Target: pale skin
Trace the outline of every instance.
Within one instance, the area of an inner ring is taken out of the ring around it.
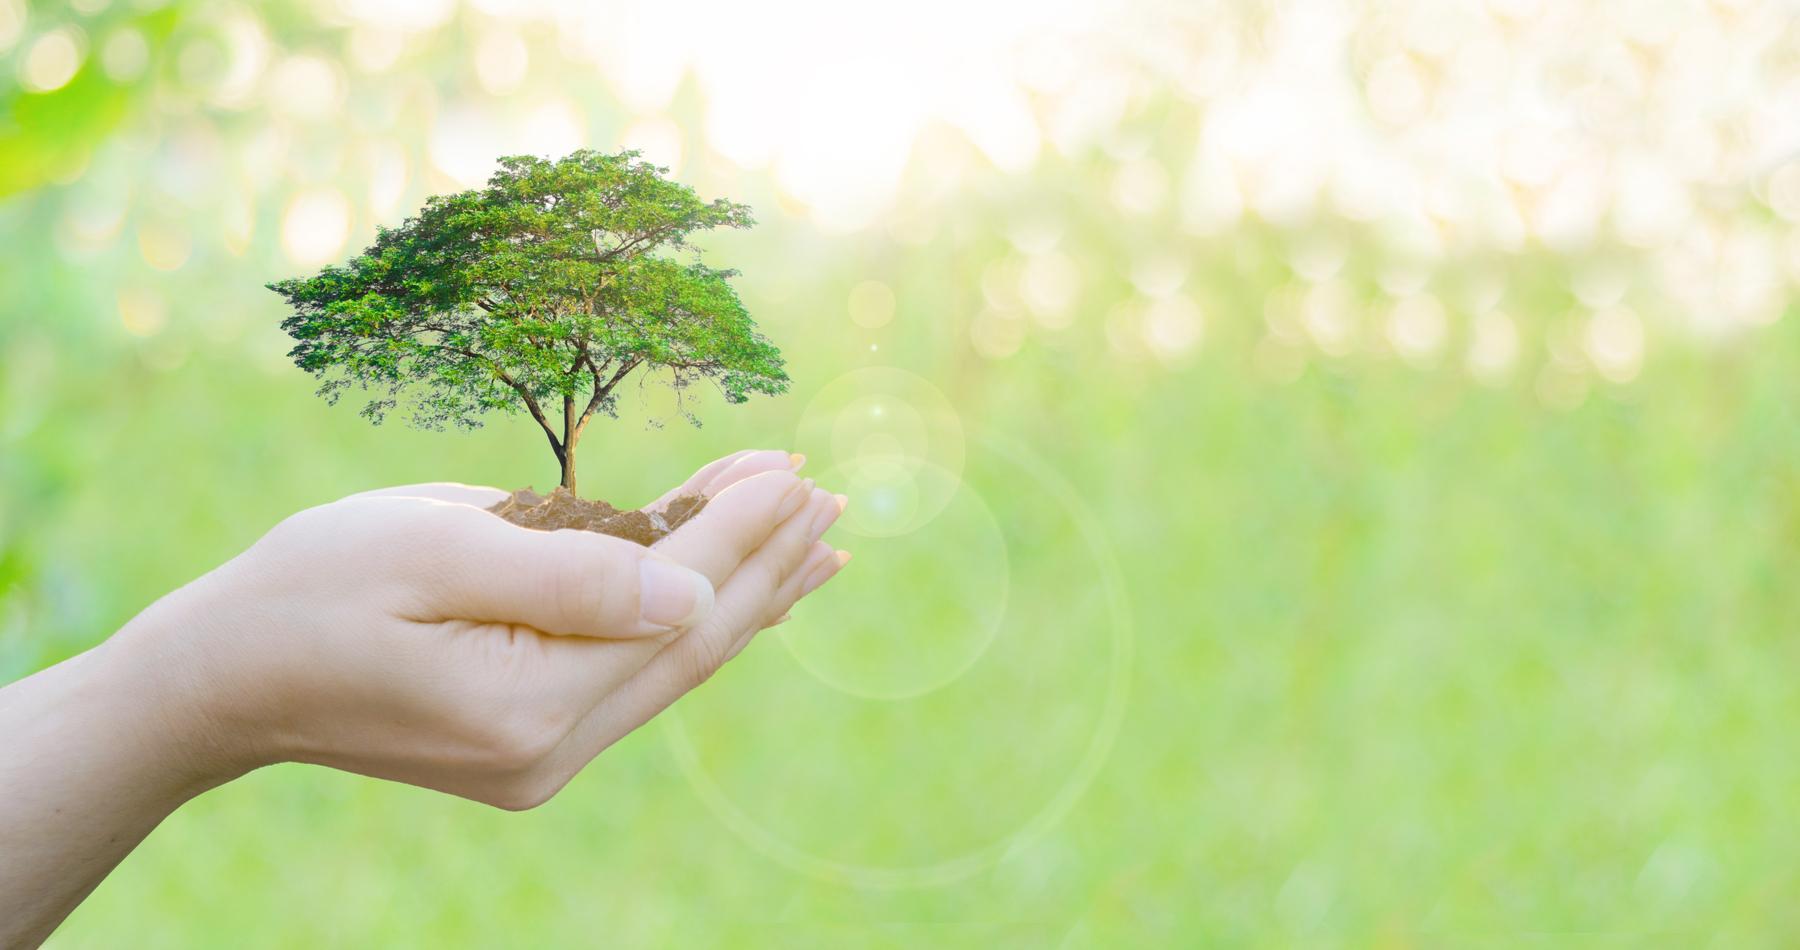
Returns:
[[[505,496],[497,489],[437,483],[371,491],[302,512],[281,523],[241,555],[153,604],[103,644],[0,691],[0,946],[34,945],[44,939],[159,822],[188,799],[264,765],[287,761],[313,763],[430,788],[511,810],[531,808],[549,799],[596,755],[695,687],[844,566],[849,556],[820,539],[846,503],[796,474],[801,458],[777,451],[746,451],[713,462],[651,507],[687,491],[710,497],[706,510],[652,549],[581,531],[540,532],[516,527],[482,510]]]

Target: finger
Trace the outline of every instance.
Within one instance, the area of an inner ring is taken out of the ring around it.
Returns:
[[[560,661],[552,665],[556,688],[584,698],[586,711],[594,709],[625,680],[639,672],[652,659],[686,633],[677,632],[625,642],[601,643],[566,638],[558,643],[552,637],[541,646],[559,650]],[[787,514],[781,523],[759,532],[761,540],[755,552],[766,560],[772,559],[769,548],[804,539],[812,528],[818,505],[829,497],[826,493],[803,485],[796,485],[802,489],[795,496],[800,504],[789,503]],[[752,497],[749,491],[733,492],[741,499]],[[773,483],[778,480],[770,478],[763,481]]]
[[[642,510],[648,511],[661,509],[674,499],[683,495],[715,496],[725,488],[751,475],[766,471],[783,469],[797,470],[799,466],[795,455],[779,450],[742,450],[719,459],[704,466],[682,484],[670,490]]]
[[[844,569],[852,559],[852,552],[845,550],[834,551],[832,561],[811,574],[801,585],[795,600],[812,594]]]
[[[744,649],[761,631],[774,627],[791,619],[791,610],[798,601],[820,587],[838,573],[851,557],[848,551],[836,551],[829,543],[821,541],[815,543],[801,567],[791,574],[773,599],[769,609],[771,618],[741,634],[725,656],[727,663]]]
[[[740,458],[711,478],[700,491],[708,497],[713,497],[732,485],[761,472],[785,470],[797,472],[805,462],[805,456],[778,450],[761,450]]]
[[[582,697],[587,710],[597,705],[621,683],[637,672],[669,643],[683,634],[679,630],[657,636],[604,644],[570,638],[552,638],[539,646],[548,653],[556,653],[553,677],[569,695]],[[689,556],[714,557],[719,552],[703,550],[706,543],[719,543],[721,533],[733,532],[738,540],[724,542],[729,547],[751,537],[758,537],[769,544],[769,534],[792,522],[794,537],[803,537],[799,529],[810,529],[815,510],[802,507],[814,501],[824,506],[825,492],[812,487],[810,482],[796,482],[773,516],[783,520],[766,531],[756,529],[756,506],[766,503],[780,479],[766,478],[754,488],[748,486],[731,494],[718,508],[720,521],[709,532],[695,531],[684,537],[683,544],[693,544],[696,550],[686,551],[678,544],[677,551]],[[819,543],[829,555],[831,547]]]
[[[508,497],[508,493],[488,486],[475,486],[452,482],[432,482],[370,490],[349,496],[350,498],[403,497],[422,498],[451,503],[469,505],[480,508],[488,508]]]
[[[701,467],[686,482],[683,487],[692,490],[696,490],[703,485],[715,475],[739,459],[759,451],[752,449],[743,449],[728,454]]]
[[[726,662],[737,655],[758,632],[791,619],[790,610],[796,602],[822,585],[846,565],[851,557],[850,552],[837,550],[823,540],[815,540],[800,567],[788,575],[770,599],[770,605],[766,616],[761,623],[750,625],[724,656]],[[841,515],[849,502],[845,495],[834,495],[837,513]]]
[[[813,488],[810,480],[803,481],[790,471],[767,471],[744,479],[720,493],[700,513],[654,546],[656,551],[703,574],[716,585],[728,578],[750,553],[758,549],[774,530],[806,503]]]
[[[407,578],[413,618],[426,621],[465,620],[526,626],[547,634],[617,639],[656,636],[693,626],[712,611],[714,590],[707,577],[632,542],[588,531],[566,530],[546,532],[518,527],[477,508],[412,499],[392,499],[396,503],[415,502],[432,507],[414,514],[418,519],[408,561],[416,574]]]
[[[704,465],[680,485],[672,489],[641,509],[647,511],[658,510],[665,506],[668,502],[681,495],[698,493],[713,477],[739,459],[758,450],[745,449],[729,454]]]
[[[814,592],[840,573],[851,559],[851,552],[831,549],[825,545],[826,555],[817,559],[809,558],[808,566],[796,572],[790,584],[785,586],[778,600],[783,612],[760,628],[744,634],[728,653],[726,658],[727,662],[744,649],[760,632],[778,625],[791,619],[791,609],[798,601]]]
[[[641,725],[713,673],[741,637],[787,608],[772,601],[806,562],[816,540],[842,510],[832,496],[820,490],[811,497],[807,506],[790,518],[719,587],[714,611],[703,621],[662,648],[643,668],[603,699],[566,738],[555,754],[565,769],[576,770],[625,733]]]

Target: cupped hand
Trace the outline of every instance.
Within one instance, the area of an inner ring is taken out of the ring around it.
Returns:
[[[652,549],[590,532],[522,529],[482,510],[505,495],[496,489],[438,483],[363,493],[291,516],[236,559],[158,602],[105,646],[116,658],[155,671],[157,709],[186,753],[197,784],[215,784],[271,761],[306,761],[433,788],[507,808],[526,808],[545,801],[598,753],[704,680],[762,629],[835,574],[849,558],[819,539],[846,502],[794,474],[799,459],[784,452],[742,452],[708,465],[651,507],[690,491],[710,496],[706,509]]]

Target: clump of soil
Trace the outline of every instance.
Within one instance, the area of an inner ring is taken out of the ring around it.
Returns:
[[[621,510],[601,500],[582,499],[559,487],[546,496],[527,489],[520,489],[487,510],[517,525],[538,530],[581,529],[609,535],[649,546],[659,541],[699,513],[708,499],[699,495],[682,495],[672,500],[659,511]]]

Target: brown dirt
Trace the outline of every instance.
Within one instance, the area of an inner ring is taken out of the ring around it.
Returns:
[[[576,529],[592,531],[621,538],[647,546],[654,544],[699,513],[705,507],[706,499],[698,495],[682,495],[672,500],[660,511],[620,510],[604,501],[579,498],[559,487],[546,497],[528,489],[520,489],[488,510],[517,525],[538,530]]]

